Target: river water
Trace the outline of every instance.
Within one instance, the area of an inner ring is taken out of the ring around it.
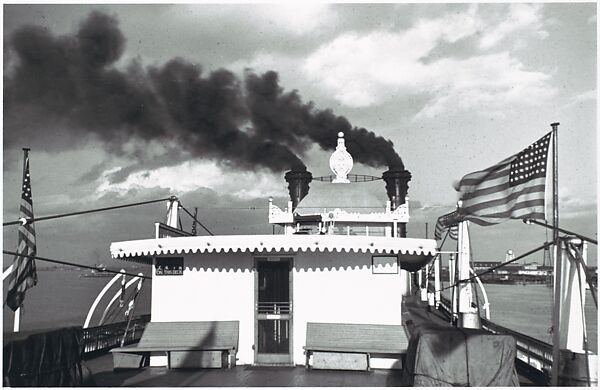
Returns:
[[[96,297],[107,283],[111,280],[111,277],[81,277],[86,271],[70,269],[60,270],[38,270],[38,284],[27,291],[23,309],[21,315],[21,330],[25,331],[56,328],[62,326],[83,325],[88,312]],[[136,302],[135,315],[150,313],[151,285],[149,280],[145,280]],[[121,283],[119,279],[112,287],[98,306],[89,326],[97,325],[107,304],[120,289]],[[12,331],[14,315],[11,309],[4,305],[3,312],[3,332]],[[108,322],[114,322],[125,321],[124,309],[118,308],[118,298],[115,307],[107,313]],[[8,282],[3,285],[3,297],[6,299]],[[142,272],[148,276],[149,267],[145,270],[129,271],[135,273]],[[132,286],[126,290],[126,298],[133,290]],[[128,275],[127,282],[131,279]]]
[[[491,321],[503,326],[551,344],[552,340],[551,328],[553,307],[552,298],[552,288],[542,284],[515,285],[487,284],[485,286],[490,304]],[[598,313],[590,292],[587,290],[585,300],[585,310],[588,339],[588,349],[597,353]],[[478,298],[482,300],[481,293]]]
[[[84,271],[70,270],[39,270],[38,275],[38,285],[28,290],[21,319],[21,329],[25,331],[45,329],[71,325],[83,325],[88,311],[97,295],[111,278],[91,278],[79,277]],[[505,285],[487,284],[486,289],[491,305],[491,320],[495,323],[550,343],[552,338],[550,331],[552,311],[552,289],[542,285]],[[586,294],[586,322],[588,333],[589,350],[597,352],[597,311],[589,291]],[[146,314],[150,313],[151,285],[149,281],[145,281],[136,306],[135,314]],[[120,281],[113,287],[99,306],[90,326],[97,325],[106,304],[120,288]],[[5,306],[3,312],[3,328],[5,332],[13,330],[13,312]],[[108,317],[110,323],[125,320],[124,309],[112,311]],[[4,297],[6,297],[7,283],[4,283]],[[149,267],[142,271],[148,275]]]

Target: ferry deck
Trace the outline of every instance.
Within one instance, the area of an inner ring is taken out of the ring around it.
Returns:
[[[137,369],[113,371],[113,358],[106,353],[88,359],[84,362],[92,374],[92,385],[103,387],[246,387],[391,387],[407,386],[403,370],[372,369],[368,371],[351,371],[307,369],[303,366],[271,367],[264,366],[242,365],[226,369],[168,369],[164,367],[149,367]],[[405,298],[406,321],[411,323],[413,328],[421,325],[434,323],[440,326],[452,327],[442,311],[430,308],[416,296]],[[519,386],[539,386],[523,375],[519,375]]]

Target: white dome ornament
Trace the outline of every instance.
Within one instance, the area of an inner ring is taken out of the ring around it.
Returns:
[[[347,177],[353,166],[353,158],[347,151],[345,146],[344,133],[339,131],[338,136],[338,141],[336,149],[331,156],[329,161],[331,170],[336,174],[336,178],[332,179],[332,183],[350,183]]]

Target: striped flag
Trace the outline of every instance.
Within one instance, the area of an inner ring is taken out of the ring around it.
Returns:
[[[460,213],[465,220],[469,220],[479,225],[490,225],[500,223],[510,219],[522,219],[526,218],[545,219],[545,185],[547,170],[548,151],[551,137],[550,132],[525,149],[493,166],[484,170],[468,174],[462,178],[458,184],[457,189],[461,194],[462,206]]]
[[[458,218],[459,216],[457,210],[448,214],[442,216],[438,218],[435,228],[435,232],[434,235],[436,240],[442,240],[442,235],[446,230],[450,229],[449,235],[451,239],[458,240]]]
[[[29,165],[28,149],[24,149],[24,156],[23,179],[20,212],[22,223],[18,230],[18,247],[16,251],[19,255],[15,256],[13,263],[13,270],[9,277],[9,284],[6,304],[14,311],[22,306],[26,290],[37,284],[37,273],[34,259],[26,256],[36,256],[36,245],[34,223],[27,220],[34,218],[33,209]]]

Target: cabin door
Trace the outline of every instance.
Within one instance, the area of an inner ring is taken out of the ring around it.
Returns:
[[[255,258],[256,269],[255,276],[255,364],[266,365],[292,364],[292,318],[291,285],[292,259],[287,257]]]

